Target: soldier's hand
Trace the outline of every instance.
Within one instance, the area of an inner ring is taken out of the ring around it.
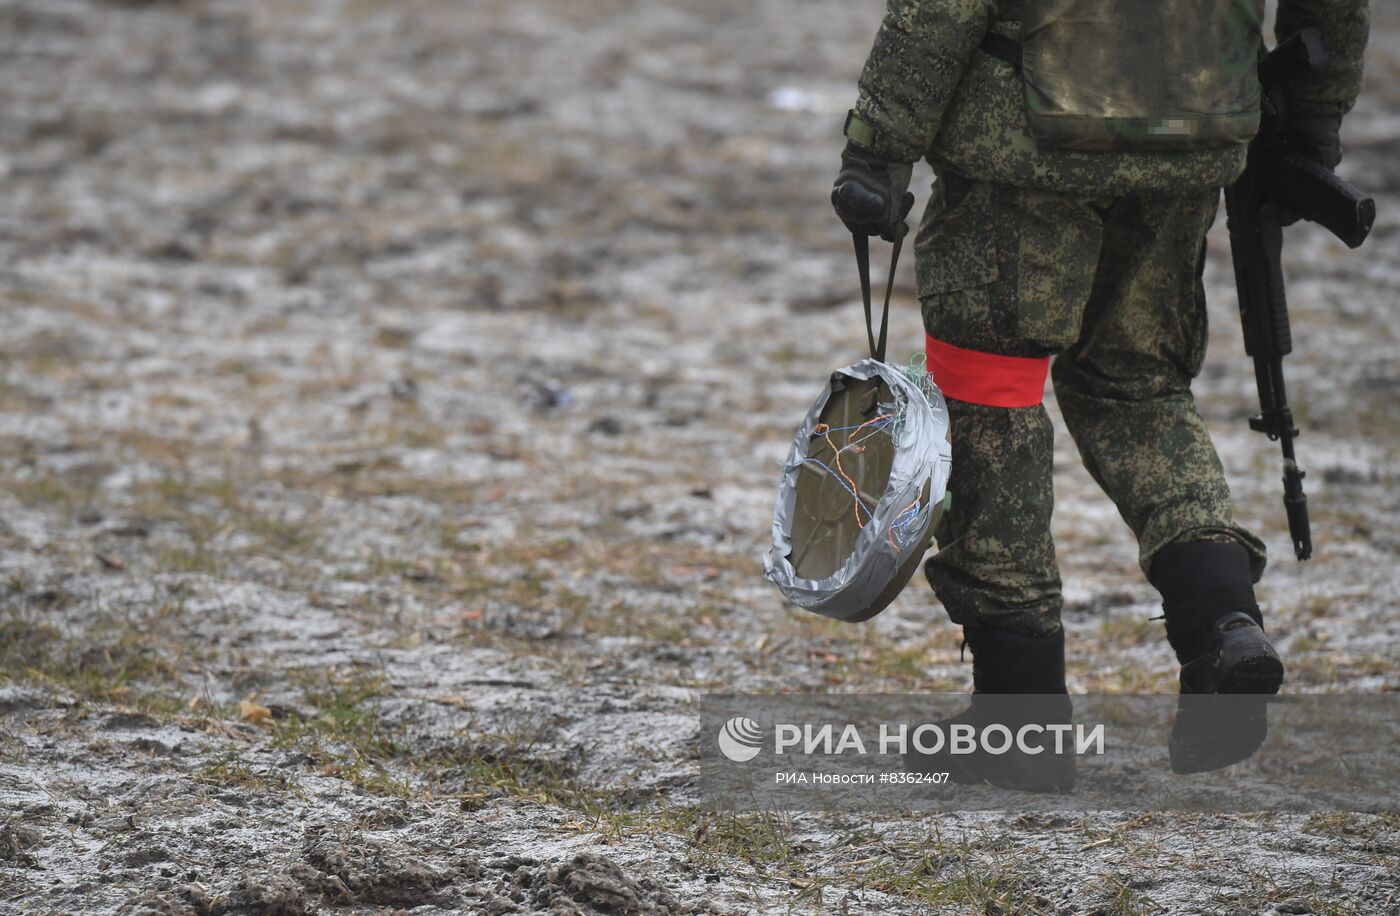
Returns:
[[[842,154],[842,167],[832,190],[832,202],[838,216],[852,232],[869,236],[877,236],[892,242],[907,230],[905,220],[914,204],[914,197],[908,190],[912,175],[912,164],[893,162],[876,157],[853,142],[849,142]]]
[[[1330,170],[1335,169],[1342,157],[1342,148],[1340,138],[1341,117],[1337,116],[1305,116],[1293,115],[1288,122],[1288,136],[1291,147],[1302,155]]]

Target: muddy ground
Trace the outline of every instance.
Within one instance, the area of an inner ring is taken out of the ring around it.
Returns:
[[[863,335],[847,243],[825,200],[856,75],[880,15],[877,0],[532,0],[144,0],[0,0],[0,913],[598,912],[1107,913],[1400,913],[1400,823],[1394,815],[746,816],[709,815],[695,807],[692,698],[713,690],[951,691],[969,684],[954,630],[920,584],[872,624],[845,628],[787,610],[759,578],[778,460],[825,372],[860,355]],[[1296,691],[1379,691],[1399,688],[1400,342],[1392,307],[1400,287],[1400,11],[1386,0],[1375,7],[1369,91],[1348,123],[1346,174],[1378,195],[1383,218],[1364,254],[1351,254],[1312,227],[1291,231],[1289,264],[1300,351],[1289,362],[1319,556],[1305,567],[1290,560],[1273,448],[1246,429],[1253,383],[1239,343],[1222,226],[1211,237],[1212,350],[1198,390],[1247,522],[1266,536],[1275,560],[1260,592]],[[1071,690],[1172,691],[1175,670],[1129,535],[1059,435],[1057,536],[1067,586]],[[894,352],[903,356],[920,342],[910,269],[901,275]]]

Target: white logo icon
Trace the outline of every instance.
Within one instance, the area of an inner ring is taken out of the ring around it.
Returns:
[[[761,729],[757,722],[747,717],[735,717],[727,721],[720,731],[718,737],[718,744],[721,751],[729,760],[738,763],[750,761],[761,752]]]

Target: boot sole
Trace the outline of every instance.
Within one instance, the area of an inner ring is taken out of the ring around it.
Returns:
[[[1267,738],[1267,700],[1280,689],[1284,675],[1283,665],[1276,655],[1270,653],[1251,656],[1238,661],[1222,674],[1217,684],[1218,695],[1229,695],[1232,700],[1213,703],[1216,708],[1209,711],[1193,710],[1191,697],[1205,697],[1210,695],[1182,695],[1169,739],[1169,754],[1172,771],[1180,776],[1220,769],[1245,760],[1257,752]]]
[[[1218,692],[1222,694],[1244,694],[1273,695],[1278,693],[1284,677],[1284,668],[1277,656],[1270,654],[1262,654],[1241,660],[1224,673],[1218,682]]]

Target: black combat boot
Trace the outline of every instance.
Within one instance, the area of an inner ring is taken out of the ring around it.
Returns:
[[[971,725],[979,735],[989,725],[1001,724],[1015,737],[1025,725],[1070,725],[1073,709],[1065,687],[1064,630],[1047,635],[1031,636],[1002,630],[969,627],[964,630],[967,648],[972,650],[974,691],[969,709],[935,723],[947,737],[954,725]],[[905,756],[905,767],[912,772],[948,773],[951,781],[964,784],[988,784],[1003,788],[1040,792],[1068,792],[1073,788],[1076,771],[1071,741],[1063,735],[1064,752],[1056,753],[1056,741],[1050,733],[1036,729],[1026,735],[1026,746],[1041,749],[1039,754],[1027,754],[1014,744],[1006,753],[992,754],[980,749],[970,754],[952,754],[947,745],[934,754],[923,754],[912,748]]]
[[[1261,614],[1254,597],[1248,554],[1241,545],[1229,543],[1190,542],[1167,545],[1153,559],[1151,580],[1163,596],[1167,637],[1181,664],[1179,704],[1168,745],[1173,771],[1182,774],[1213,770],[1236,763],[1254,754],[1267,736],[1267,698],[1277,693],[1284,677],[1283,663],[1264,635]]]

